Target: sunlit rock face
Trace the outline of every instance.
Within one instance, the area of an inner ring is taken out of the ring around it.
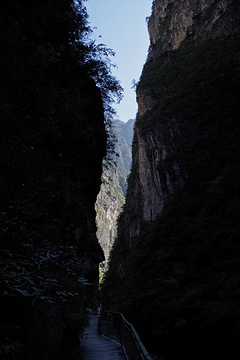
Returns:
[[[116,152],[118,155],[115,160],[115,163],[103,165],[102,184],[96,202],[96,210],[97,236],[100,244],[104,252],[106,262],[104,264],[106,268],[109,255],[111,249],[117,234],[117,220],[122,210],[125,200],[127,188],[127,180],[131,167],[131,150],[134,120],[132,119],[125,123],[119,120],[113,120],[114,131],[117,139],[116,148]]]
[[[169,0],[155,0],[153,7],[153,11],[148,23],[148,27],[151,45],[152,46],[156,45],[157,42],[161,42],[162,50],[164,52],[178,49],[184,39],[193,36],[195,40],[203,41],[209,38],[214,38],[224,33],[226,35],[234,32],[237,28],[237,16],[234,20],[232,11],[236,5],[236,1],[232,0],[221,0],[217,2],[213,0],[201,0],[197,1],[193,0],[186,0],[181,2]],[[150,55],[154,57],[154,52]]]

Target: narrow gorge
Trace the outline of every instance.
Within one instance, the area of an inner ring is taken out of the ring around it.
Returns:
[[[103,309],[122,313],[134,326],[154,360],[207,360],[240,358],[240,125],[240,0],[153,0],[151,16],[147,20],[150,43],[149,51],[136,90],[138,109],[136,118],[123,125],[121,121],[114,121],[113,102],[121,100],[123,88],[111,73],[110,49],[91,40],[92,30],[89,25],[87,11],[82,0],[16,0],[2,3],[0,18],[0,69],[1,73],[0,94],[0,237],[0,360],[74,360],[82,358],[81,340],[90,320],[86,308],[96,309],[101,301]],[[107,270],[99,287],[99,265],[108,258]],[[114,151],[113,126],[121,135]]]

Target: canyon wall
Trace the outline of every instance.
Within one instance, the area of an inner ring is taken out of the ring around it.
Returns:
[[[122,312],[134,324],[150,350],[159,358],[170,359],[196,359],[228,356],[233,352],[240,354],[238,339],[239,327],[238,295],[240,248],[238,239],[239,233],[239,205],[238,201],[240,172],[239,165],[240,144],[239,140],[240,46],[240,1],[210,0],[190,1],[170,1],[154,0],[152,14],[148,21],[150,44],[149,54],[137,87],[138,112],[133,143],[133,161],[124,211],[119,220],[118,234],[102,293],[105,306]]]
[[[138,202],[134,208],[141,209],[138,218],[141,217],[144,222],[155,220],[162,211],[164,206],[183,185],[190,174],[184,163],[178,161],[181,155],[193,156],[196,151],[197,145],[203,137],[207,137],[208,129],[199,121],[189,121],[183,116],[179,122],[177,110],[166,116],[160,106],[167,108],[168,103],[175,94],[165,93],[161,87],[171,86],[164,78],[164,86],[160,82],[161,78],[157,79],[159,70],[168,64],[178,49],[189,48],[204,43],[208,40],[226,36],[237,32],[239,28],[239,16],[237,2],[231,1],[185,1],[180,4],[175,1],[154,1],[152,14],[148,22],[148,28],[150,40],[150,52],[137,90],[138,112],[138,120],[136,126],[135,139],[137,151],[134,155],[136,163],[138,167],[136,187],[138,187],[141,194],[132,197]],[[201,73],[192,85],[193,94],[189,94],[191,88],[185,89],[186,93],[180,96],[194,98],[198,86],[204,87],[203,79]],[[175,76],[181,71],[180,65],[176,63]],[[189,73],[194,69],[188,68]]]

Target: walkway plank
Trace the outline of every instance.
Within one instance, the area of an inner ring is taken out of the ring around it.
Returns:
[[[98,325],[99,317],[96,315],[90,315],[90,320],[89,327],[85,330],[84,336],[81,342],[81,348],[83,356],[83,360],[125,360],[125,358],[121,345],[104,337],[99,334],[98,329]]]

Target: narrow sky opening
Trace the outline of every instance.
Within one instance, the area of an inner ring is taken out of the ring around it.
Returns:
[[[93,35],[97,43],[102,43],[113,50],[116,54],[112,59],[112,63],[117,65],[117,68],[112,68],[112,74],[119,80],[121,85],[124,89],[124,97],[120,104],[113,105],[117,113],[119,120],[126,122],[130,119],[134,119],[137,111],[136,95],[134,89],[131,88],[133,79],[139,81],[143,66],[146,60],[149,44],[149,39],[146,19],[151,13],[152,0],[87,0],[86,7],[88,12],[90,25],[92,28],[96,27]]]

